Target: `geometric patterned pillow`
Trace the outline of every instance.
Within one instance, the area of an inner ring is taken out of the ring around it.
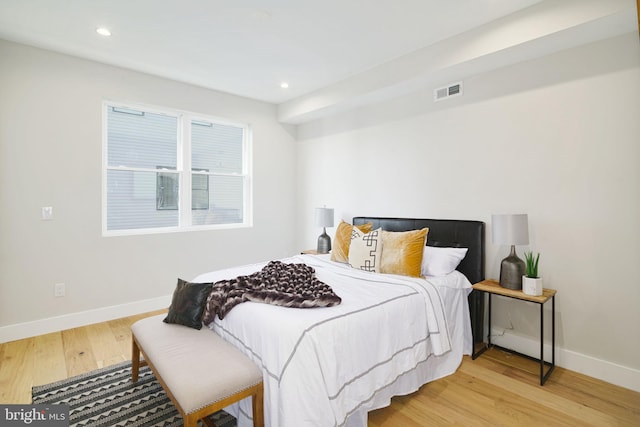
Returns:
[[[183,325],[200,330],[202,327],[202,319],[207,298],[211,291],[213,283],[191,283],[178,278],[178,282],[174,292],[167,316],[163,321],[166,323]]]
[[[352,238],[350,244],[348,255],[348,262],[352,268],[379,273],[381,270],[381,256],[383,252],[382,230],[381,228],[365,233],[364,233],[356,227],[352,227]]]

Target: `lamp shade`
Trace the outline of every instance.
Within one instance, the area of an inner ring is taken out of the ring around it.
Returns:
[[[494,244],[513,245],[529,245],[528,224],[528,214],[506,214],[504,215],[492,215],[492,240]]]
[[[321,208],[315,208],[315,222],[318,227],[334,227],[334,208],[329,208],[323,207]]]

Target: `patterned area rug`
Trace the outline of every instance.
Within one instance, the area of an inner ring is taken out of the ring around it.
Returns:
[[[148,366],[140,367],[138,383],[133,384],[131,380],[131,362],[125,362],[61,381],[32,388],[32,404],[69,404],[70,426],[100,426],[109,427],[116,426],[139,427],[161,426],[166,427],[183,427],[182,418]],[[236,419],[223,410],[210,417],[217,427],[236,427]]]

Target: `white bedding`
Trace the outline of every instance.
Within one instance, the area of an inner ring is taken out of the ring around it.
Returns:
[[[217,318],[211,328],[246,354],[263,369],[265,384],[265,426],[272,427],[332,426],[366,427],[368,411],[388,405],[392,396],[411,393],[427,382],[453,373],[459,365],[463,354],[470,354],[472,342],[467,297],[471,289],[469,281],[458,271],[444,277],[422,279],[360,271],[329,260],[329,256],[298,255],[281,261],[307,264],[315,268],[317,278],[331,286],[342,299],[341,305],[328,308],[297,309],[250,302],[239,304],[221,321]],[[194,278],[195,282],[213,282],[253,273],[261,269],[265,264],[254,264],[204,274]],[[252,427],[250,398],[227,409],[238,418],[238,427]]]

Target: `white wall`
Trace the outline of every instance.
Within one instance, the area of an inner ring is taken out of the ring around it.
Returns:
[[[0,342],[39,332],[122,314],[122,307],[133,312],[159,305],[165,308],[178,276],[189,280],[199,273],[234,265],[290,255],[294,250],[294,177],[295,129],[281,125],[275,120],[276,106],[0,40],[0,326]],[[106,238],[101,236],[101,162],[102,102],[105,98],[176,108],[248,123],[253,127],[254,227],[243,229]],[[53,206],[54,221],[41,221],[40,216],[42,206]],[[54,283],[66,283],[66,297],[53,298]]]
[[[636,268],[640,254],[640,45],[637,33],[626,35],[465,79],[464,96],[433,104],[431,90],[300,126],[298,130],[298,216],[302,219],[299,246],[312,247],[318,232],[312,224],[312,208],[324,204],[335,208],[337,220],[357,215],[473,219],[487,221],[487,277],[498,277],[500,259],[508,254],[508,248],[491,244],[491,213],[528,213],[531,247],[518,248],[520,256],[527,249],[541,252],[541,271],[547,287],[557,289],[557,342],[560,364],[640,391],[640,285]],[[538,306],[500,299],[494,306],[494,333],[529,338],[531,344],[538,339]]]

